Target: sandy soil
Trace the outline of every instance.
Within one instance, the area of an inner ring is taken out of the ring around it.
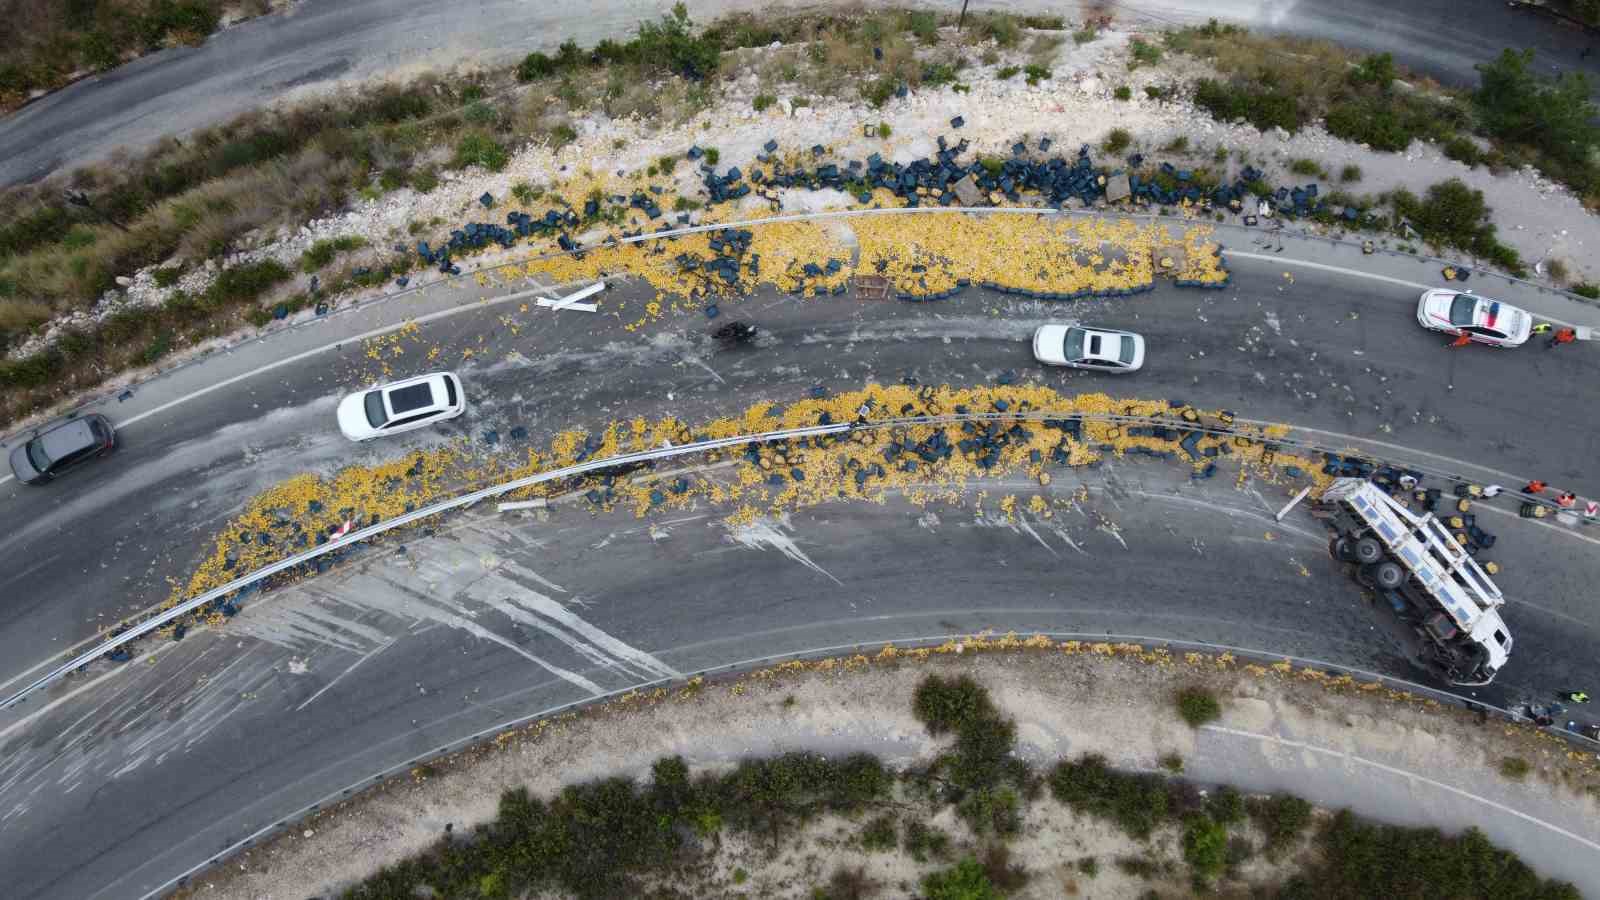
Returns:
[[[1120,768],[1155,771],[1165,753],[1192,759],[1205,732],[1193,731],[1178,718],[1169,697],[1179,686],[1206,683],[1224,697],[1223,729],[1290,733],[1309,744],[1322,744],[1476,786],[1503,780],[1493,767],[1510,754],[1534,761],[1535,771],[1519,789],[1531,798],[1594,812],[1594,801],[1565,786],[1587,776],[1554,745],[1516,728],[1484,727],[1472,716],[1407,696],[1335,683],[1315,675],[1220,663],[1209,657],[1171,658],[1127,648],[1062,652],[1047,646],[988,652],[952,652],[791,664],[729,681],[636,697],[582,714],[533,724],[340,804],[200,877],[186,896],[276,898],[326,895],[441,838],[447,826],[460,830],[492,818],[500,792],[519,785],[546,795],[566,784],[619,773],[646,777],[652,760],[679,753],[695,768],[725,768],[741,757],[807,749],[832,754],[865,750],[898,767],[929,759],[942,748],[909,713],[912,691],[926,672],[969,672],[981,681],[1018,725],[1018,754],[1038,766],[1096,751]],[[1133,897],[1149,888],[1188,889],[1181,861],[1170,884],[1133,879],[1112,864],[1119,854],[1181,859],[1177,836],[1169,829],[1156,835],[1148,849],[1135,846],[1103,822],[1081,819],[1046,796],[1030,805],[1023,836],[1012,844],[1013,859],[1034,874],[1021,897]],[[732,892],[736,868],[749,873],[739,890],[750,896],[804,896],[839,866],[861,866],[894,897],[936,865],[918,864],[900,852],[868,854],[850,841],[863,823],[824,818],[774,858],[738,837],[727,838],[699,869],[699,891]],[[951,832],[958,854],[977,846],[971,834],[946,810],[933,821]],[[1260,883],[1283,873],[1259,858],[1241,870],[1245,881]],[[1090,881],[1072,865],[1082,856],[1096,856],[1101,873]]]

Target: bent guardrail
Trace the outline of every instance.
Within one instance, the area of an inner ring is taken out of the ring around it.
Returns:
[[[1334,447],[1292,438],[1268,436],[1262,430],[1270,423],[1235,418],[1249,430],[1172,418],[1043,410],[1008,412],[975,412],[834,423],[716,439],[629,453],[588,461],[472,491],[357,530],[254,571],[179,604],[112,637],[52,669],[1,701],[0,708],[8,708],[51,682],[202,607],[256,583],[326,555],[418,521],[531,486],[628,465],[697,454],[733,446],[780,441],[865,430],[984,421],[1035,421],[1073,418],[1077,420],[1139,425],[1160,425],[1173,430],[1220,436],[1244,437],[1310,453],[1353,454],[1349,447]],[[1450,481],[1466,481],[1460,474],[1404,463],[1406,469]],[[1382,460],[1374,453],[1356,452],[1363,459]]]

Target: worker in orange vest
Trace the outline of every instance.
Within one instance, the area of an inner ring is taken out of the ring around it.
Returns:
[[[1547,484],[1540,480],[1536,479],[1531,481],[1522,489],[1522,493],[1533,495],[1541,494],[1546,489]]]
[[[1556,331],[1547,344],[1547,349],[1551,349],[1560,345],[1574,342],[1576,339],[1576,333],[1574,329],[1569,327],[1563,327]]]

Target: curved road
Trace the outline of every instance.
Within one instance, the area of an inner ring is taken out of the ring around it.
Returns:
[[[182,134],[285,97],[297,88],[470,64],[505,64],[536,48],[550,49],[569,37],[588,47],[602,38],[631,33],[638,22],[663,13],[672,5],[664,0],[599,0],[585,4],[580,17],[564,5],[488,0],[465,4],[442,4],[421,0],[302,0],[287,14],[252,20],[216,35],[201,47],[169,49],[75,84],[24,108],[0,125],[0,184],[37,180],[56,170],[104,158],[117,148],[137,150],[168,134]],[[1402,5],[1373,0],[1223,0],[1128,0],[1113,5],[1119,18],[1161,26],[1218,17],[1255,27],[1328,39],[1354,47],[1393,53],[1400,61],[1450,84],[1475,84],[1474,65],[1492,58],[1505,46],[1536,48],[1541,64],[1557,71],[1578,65],[1593,73],[1600,62],[1579,60],[1578,52],[1590,42],[1584,35],[1531,13],[1509,10],[1502,0],[1417,0]],[[769,10],[772,4],[737,0],[690,3],[692,15],[705,23],[730,10]],[[979,1],[971,7],[1074,14],[1073,4]],[[958,3],[924,4],[953,11]]]
[[[154,888],[252,831],[367,774],[499,721],[679,672],[814,646],[990,628],[1133,633],[1258,646],[1408,675],[1349,586],[1327,561],[1321,531],[1303,518],[1272,524],[1272,489],[1237,489],[1229,477],[1194,484],[1172,466],[1126,462],[1057,477],[1057,517],[1014,524],[976,514],[971,505],[837,504],[731,531],[713,508],[651,521],[558,508],[547,521],[474,512],[428,537],[251,604],[226,630],[200,633],[100,682],[70,682],[0,718],[0,864],[18,897],[122,897]],[[477,307],[422,327],[393,374],[433,367],[423,350],[437,346],[467,380],[472,413],[447,429],[395,443],[353,448],[333,431],[331,407],[342,393],[377,376],[358,343],[189,402],[126,429],[124,450],[84,473],[46,488],[0,487],[5,560],[0,648],[9,675],[112,616],[165,595],[162,577],[185,571],[199,547],[253,491],[296,470],[326,471],[460,435],[493,454],[480,435],[525,426],[536,443],[554,430],[669,412],[690,421],[739,410],[756,399],[796,399],[817,383],[841,391],[869,382],[987,383],[1011,368],[1063,390],[1174,398],[1355,437],[1377,437],[1443,469],[1469,464],[1592,487],[1596,435],[1571,415],[1598,373],[1592,350],[1453,351],[1412,323],[1414,291],[1378,283],[1241,259],[1231,288],[1207,293],[1166,287],[1132,300],[1050,305],[975,292],[935,305],[755,296],[735,309],[767,330],[761,347],[716,351],[703,337],[704,319],[679,315],[632,334],[610,316]],[[1590,650],[1599,621],[1586,589],[1600,574],[1592,538],[1521,522],[1505,511],[1484,521],[1497,534],[1518,653],[1487,699],[1511,703],[1600,677]],[[1037,322],[1066,315],[1143,330],[1153,348],[1146,372],[1117,380],[1034,367],[1025,338]]]

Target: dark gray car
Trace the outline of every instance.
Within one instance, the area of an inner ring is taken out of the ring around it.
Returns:
[[[15,476],[23,483],[36,484],[51,480],[68,470],[110,452],[115,447],[115,431],[110,421],[103,415],[92,414],[60,422],[35,432],[27,442],[13,449],[10,455],[10,465]]]

